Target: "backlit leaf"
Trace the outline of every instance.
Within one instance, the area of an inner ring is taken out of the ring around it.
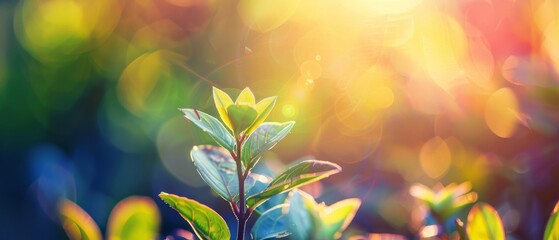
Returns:
[[[256,131],[247,138],[242,147],[242,154],[241,158],[245,166],[249,169],[255,166],[258,161],[263,154],[271,149],[288,134],[294,125],[295,122],[291,121],[284,123],[265,123],[259,126]]]
[[[233,132],[237,135],[245,131],[256,119],[258,115],[256,109],[247,105],[230,105],[227,110],[228,117],[231,122],[233,128]]]
[[[151,198],[145,197],[128,197],[117,204],[112,211],[109,219],[107,231],[107,239],[111,240],[132,239],[144,240],[156,239],[159,231],[160,217],[159,211],[156,204]]]
[[[217,88],[213,87],[213,97],[216,108],[222,120],[228,128],[233,132],[233,128],[227,114],[227,108],[232,105],[233,105],[233,102],[229,95]]]
[[[274,239],[286,237],[291,234],[288,230],[287,220],[287,216],[283,213],[283,209],[287,208],[287,204],[280,204],[262,213],[262,214],[257,220],[252,228],[251,233],[253,239],[257,240],[270,239]]]
[[[225,148],[230,151],[235,151],[236,142],[234,138],[226,128],[214,117],[203,112],[192,109],[179,109],[184,113],[185,117],[194,123],[200,128],[206,132],[221,146]]]
[[[313,221],[314,207],[316,203],[312,197],[308,194],[304,192],[295,190],[290,194],[288,209],[287,214],[288,224],[289,224],[288,228],[292,235],[292,239],[311,239],[313,236]]]
[[[102,236],[99,228],[92,218],[82,209],[74,203],[68,200],[62,200],[59,204],[58,209],[60,216],[62,225],[66,233],[71,240],[101,240]]]
[[[179,196],[162,192],[158,196],[171,207],[177,211],[193,228],[197,236],[201,239],[208,239],[215,240],[230,239],[230,232],[224,219],[220,215],[210,208],[194,200]]]
[[[256,119],[252,125],[248,128],[245,134],[249,135],[255,131],[265,120],[273,108],[274,108],[277,97],[273,96],[275,97],[270,97],[262,99],[261,101],[256,104],[256,110],[258,114],[257,118]]]
[[[195,146],[191,152],[191,157],[199,173],[206,183],[217,193],[226,200],[233,201],[238,194],[238,179],[235,161],[225,149],[218,147],[207,145],[202,146]]]
[[[550,240],[559,239],[559,222],[558,218],[559,212],[559,201],[558,201],[555,206],[549,219],[547,225],[544,236],[543,240]]]
[[[271,197],[275,195],[322,179],[341,171],[341,167],[336,164],[324,161],[312,160],[307,160],[298,163],[292,166],[275,178],[266,189],[266,190],[259,194],[252,196],[247,199],[247,205],[253,209]]]
[[[496,210],[491,206],[485,203],[478,203],[472,207],[467,217],[468,221],[466,229],[467,234],[470,239],[477,239],[500,240],[504,240],[505,238],[504,230],[502,222]]]
[[[332,205],[327,207],[320,212],[321,225],[318,231],[319,239],[337,239],[341,236],[341,232],[350,224],[354,217],[357,211],[361,204],[361,200],[356,198],[350,198],[352,199],[347,199],[337,202]]]

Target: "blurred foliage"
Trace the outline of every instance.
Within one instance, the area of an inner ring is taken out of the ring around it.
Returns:
[[[213,138],[185,123],[176,107],[194,106],[213,115],[218,115],[211,103],[211,85],[236,94],[249,85],[256,98],[277,94],[276,111],[269,116],[280,121],[296,121],[290,140],[278,144],[274,151],[262,155],[265,160],[290,163],[300,156],[309,155],[340,164],[344,171],[312,189],[313,197],[329,202],[356,197],[362,199],[362,205],[347,233],[373,238],[385,232],[409,237],[420,230],[424,219],[414,219],[419,208],[407,190],[416,183],[431,187],[439,183],[470,182],[480,201],[490,203],[501,216],[506,237],[516,239],[542,239],[549,213],[558,199],[559,167],[559,128],[559,4],[553,0],[468,0],[446,1],[424,0],[306,0],[302,1],[144,0],[14,0],[0,2],[0,146],[2,193],[3,214],[0,219],[2,239],[63,237],[55,209],[61,197],[78,202],[105,231],[111,207],[128,195],[145,195],[155,198],[160,190],[185,195],[195,192],[198,200],[219,211],[220,205],[188,159],[188,151],[193,145],[211,143]],[[162,212],[164,233],[180,228],[182,220],[171,212]],[[232,215],[223,215],[227,222],[236,221]]]

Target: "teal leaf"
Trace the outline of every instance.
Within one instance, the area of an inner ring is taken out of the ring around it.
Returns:
[[[230,239],[230,232],[224,219],[217,213],[209,207],[194,200],[179,196],[162,192],[158,196],[172,208],[176,210],[191,226],[198,237],[198,238],[202,239],[217,240]]]
[[[201,146],[194,146],[191,152],[191,157],[199,173],[205,182],[219,195],[228,201],[233,201],[238,195],[238,179],[235,161],[225,149],[219,147],[207,145]]]
[[[288,224],[288,228],[292,235],[291,238],[303,240],[304,239],[311,239],[312,235],[313,227],[313,218],[312,214],[314,209],[308,209],[313,207],[314,199],[306,193],[301,194],[299,191],[296,190],[291,192],[291,195],[289,199],[289,209],[287,213]]]
[[[295,123],[293,120],[289,122],[281,123],[271,123],[269,122],[261,124],[247,139],[243,144],[241,158],[245,167],[249,169],[254,167],[263,154],[271,149],[288,134],[291,130]]]
[[[251,233],[254,240],[274,239],[283,238],[289,236],[290,232],[288,230],[287,220],[287,216],[283,212],[284,209],[287,209],[287,204],[280,204],[262,213],[262,214],[257,220],[252,228]]]
[[[275,195],[266,201],[259,205],[256,209],[257,212],[262,213],[272,208],[277,205],[284,204],[289,194],[289,192],[285,192],[283,193],[282,193]]]
[[[203,112],[192,109],[178,109],[184,113],[185,117],[194,123],[200,128],[204,131],[208,133],[219,145],[230,151],[235,151],[236,145],[235,139],[227,129],[223,126],[219,120],[210,115]]]
[[[549,219],[546,227],[544,236],[544,240],[550,240],[559,239],[559,221],[558,217],[559,213],[559,201],[558,201],[555,206]]]
[[[275,178],[263,192],[256,195],[250,196],[247,200],[247,205],[253,209],[273,196],[290,190],[322,179],[341,171],[341,167],[338,165],[330,162],[314,160],[305,160],[292,166]]]

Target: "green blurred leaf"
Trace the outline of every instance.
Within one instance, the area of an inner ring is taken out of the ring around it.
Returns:
[[[228,117],[232,125],[235,134],[239,134],[246,130],[255,121],[257,117],[257,113],[256,109],[250,106],[246,105],[232,105],[227,108]]]
[[[354,217],[361,204],[361,200],[356,198],[350,198],[352,199],[347,199],[337,202],[330,206],[326,207],[320,211],[319,218],[321,223],[317,230],[317,234],[319,239],[337,239],[341,237],[341,232],[350,224]]]
[[[185,117],[194,123],[200,128],[206,132],[221,146],[225,148],[230,151],[235,151],[236,143],[235,139],[225,127],[220,123],[218,119],[214,118],[214,117],[203,112],[192,109],[179,109],[184,113]]]
[[[288,232],[287,217],[283,212],[284,208],[288,208],[287,204],[280,204],[262,213],[262,214],[256,221],[253,227],[252,226],[251,234],[254,240],[272,239],[283,238],[288,236],[292,233]]]
[[[559,211],[559,201],[558,201],[555,206],[549,219],[546,228],[543,240],[552,240],[559,239],[559,223],[558,219]]]
[[[74,203],[68,200],[64,199],[59,203],[58,210],[60,217],[62,225],[69,239],[74,240],[102,240],[102,235],[99,228],[92,218],[82,209]]]
[[[151,198],[143,197],[128,197],[117,204],[112,211],[109,219],[107,231],[107,239],[112,240],[129,239],[148,240],[157,238],[159,230],[160,220],[159,211],[156,204]]]
[[[220,215],[210,208],[194,200],[179,196],[162,192],[158,196],[171,207],[177,211],[192,227],[197,236],[201,239],[221,240],[226,239],[230,239],[230,232],[224,219]]]
[[[288,224],[288,228],[292,235],[291,238],[294,239],[311,239],[313,236],[313,221],[314,207],[316,203],[312,197],[306,193],[298,190],[295,190],[291,192],[289,199],[289,209],[287,213]]]
[[[468,220],[466,230],[467,234],[470,239],[477,239],[500,240],[504,240],[505,238],[504,230],[502,222],[497,212],[493,207],[488,204],[484,203],[479,203],[474,205],[470,211],[467,218]]]
[[[202,146],[194,146],[191,152],[191,157],[199,173],[206,183],[216,192],[227,201],[234,201],[238,196],[238,179],[235,161],[225,149],[219,147],[208,145]]]
[[[292,166],[275,178],[263,192],[259,194],[251,196],[247,199],[247,205],[251,208],[255,208],[263,202],[267,200],[271,197],[280,193],[285,192],[303,185],[318,181],[331,175],[341,171],[341,167],[338,165],[330,162],[314,160],[307,160],[298,163]]]
[[[242,149],[242,154],[241,158],[246,168],[250,169],[254,167],[263,154],[271,149],[289,133],[293,126],[294,126],[295,122],[291,121],[290,122],[280,123],[264,123],[257,128],[247,139],[243,144]]]

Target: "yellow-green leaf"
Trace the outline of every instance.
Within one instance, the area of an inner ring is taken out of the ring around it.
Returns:
[[[235,105],[247,105],[251,107],[254,107],[256,103],[255,102],[255,97],[251,90],[247,87],[244,89],[243,89],[237,98],[235,102]]]
[[[158,235],[160,222],[160,215],[156,203],[150,198],[133,196],[120,201],[113,209],[109,219],[107,231],[107,240],[123,240],[128,239],[147,240],[156,239]]]
[[[258,115],[256,119],[252,124],[247,130],[245,134],[249,135],[257,129],[265,120],[268,116],[271,111],[274,107],[277,97],[273,96],[274,97],[270,97],[262,99],[261,101],[256,104],[256,110]]]
[[[327,207],[320,213],[321,225],[318,230],[319,239],[337,239],[341,236],[341,232],[350,224],[354,217],[357,211],[361,204],[361,200],[357,198],[350,198],[352,199],[347,199],[337,202],[332,205]]]
[[[58,209],[61,220],[62,225],[66,233],[71,240],[102,240],[102,235],[99,228],[92,218],[82,209],[74,203],[68,200],[64,199],[59,204]]]
[[[194,200],[163,192],[159,194],[160,198],[179,213],[192,227],[199,239],[218,240],[230,239],[230,232],[224,219],[217,213],[209,207]]]
[[[227,115],[227,110],[229,106],[233,105],[233,102],[229,95],[221,90],[217,88],[213,87],[213,99],[220,117],[227,127],[233,132],[233,128],[231,123]]]
[[[476,239],[499,240],[504,240],[505,238],[504,230],[502,222],[497,212],[493,207],[488,204],[484,203],[479,203],[474,205],[470,211],[467,218],[468,220],[466,230],[467,234],[470,239]]]
[[[559,212],[559,201],[558,201],[555,206],[549,219],[547,225],[544,236],[544,240],[552,240],[559,239],[559,222],[558,218]]]

